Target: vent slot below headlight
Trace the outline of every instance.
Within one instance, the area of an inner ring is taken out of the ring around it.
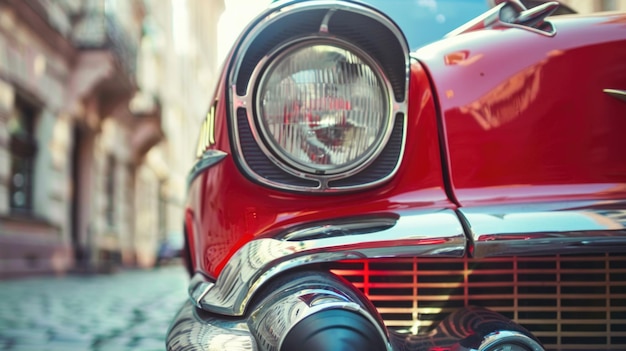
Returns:
[[[294,186],[314,188],[319,187],[319,182],[312,180],[308,180],[293,176],[282,170],[277,166],[262,152],[254,138],[247,119],[246,110],[240,107],[237,111],[237,122],[239,130],[241,148],[246,162],[254,171],[262,177],[271,181],[289,186]]]

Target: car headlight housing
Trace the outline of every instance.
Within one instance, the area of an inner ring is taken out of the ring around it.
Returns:
[[[410,66],[409,49],[401,30],[384,14],[366,5],[344,0],[311,0],[302,2],[278,1],[254,20],[236,43],[227,64],[227,79],[230,137],[234,159],[238,167],[250,181],[282,191],[314,193],[333,193],[363,190],[379,185],[392,179],[399,169],[403,158],[407,129],[408,95]]]
[[[354,171],[364,167],[379,154],[389,136],[392,125],[391,103],[392,98],[383,73],[374,60],[358,48],[337,40],[305,40],[282,49],[270,58],[258,81],[256,96],[257,125],[265,142],[278,161],[293,170],[319,175],[332,175]]]

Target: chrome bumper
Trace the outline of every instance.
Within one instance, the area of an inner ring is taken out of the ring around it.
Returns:
[[[537,351],[544,351],[543,347],[528,331],[498,314],[482,308],[465,308],[452,314],[430,333],[422,335],[415,335],[391,333],[386,336],[389,351],[425,351],[438,350],[477,351],[491,349],[506,349],[507,345],[524,346],[520,350]],[[275,344],[260,345],[250,327],[250,319],[221,317],[198,309],[188,301],[179,312],[169,330],[166,343],[168,351],[266,351],[277,351],[281,348]]]
[[[198,275],[193,278],[189,288],[189,295],[196,305],[206,311],[232,316],[241,316],[256,291],[274,277],[298,267],[311,264],[363,258],[428,256],[433,257],[460,257],[464,255],[467,242],[459,217],[453,210],[446,209],[434,211],[408,211],[310,224],[304,227],[297,227],[276,235],[272,238],[265,238],[252,241],[243,246],[230,260],[222,271],[216,282],[211,282]]]
[[[322,308],[336,308],[356,311],[371,320],[380,330],[390,350],[422,351],[440,345],[432,343],[432,336],[401,335],[388,332],[366,299],[341,293],[352,289],[345,284],[332,287],[311,287],[327,304],[323,307],[304,304],[301,293],[281,295],[282,289],[272,289],[274,281],[297,268],[313,264],[355,259],[390,257],[464,257],[468,246],[473,257],[626,251],[626,202],[575,202],[530,204],[511,206],[463,208],[458,210],[406,211],[308,224],[286,230],[271,237],[252,241],[242,247],[229,261],[216,281],[210,281],[198,274],[193,279],[189,288],[190,301],[183,308],[171,328],[167,341],[169,350],[280,350],[280,340],[303,315],[291,319],[271,341],[265,339],[259,319],[262,315],[276,322],[275,316],[286,314],[281,312],[255,311],[254,303],[261,291],[273,291],[276,310],[283,310],[285,306],[297,306],[311,314]],[[464,340],[469,336],[458,334],[450,338],[448,329],[438,332],[446,344],[464,342],[454,350],[473,350],[475,345],[506,340],[524,339],[530,350],[542,350],[530,335],[512,327],[497,327],[491,334],[485,331],[479,341]],[[454,316],[484,320],[485,313],[465,310]],[[294,285],[292,292],[308,288]],[[276,330],[274,325],[265,329]]]
[[[188,302],[181,309],[171,326],[167,338],[167,350],[202,350],[207,351],[244,350],[279,351],[290,332],[301,322],[329,311],[343,311],[355,315],[369,327],[375,339],[385,346],[381,351],[393,351],[385,333],[385,328],[375,309],[360,291],[329,272],[308,272],[304,274],[289,274],[273,281],[265,291],[256,296],[245,317],[225,317],[199,309]]]
[[[196,306],[204,310],[230,316],[242,316],[253,295],[264,285],[275,277],[296,268],[312,264],[345,260],[387,257],[463,257],[467,246],[472,257],[514,256],[610,252],[626,252],[626,202],[593,203],[589,202],[567,202],[491,207],[475,207],[456,210],[406,211],[315,223],[278,233],[272,237],[252,241],[243,246],[229,261],[215,283],[198,274],[194,277],[189,288],[189,295]]]

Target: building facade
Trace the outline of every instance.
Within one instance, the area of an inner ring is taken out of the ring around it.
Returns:
[[[160,241],[171,235],[182,235],[184,202],[186,194],[188,172],[193,165],[198,134],[197,129],[208,110],[217,77],[217,23],[224,10],[224,2],[220,0],[174,0],[170,1],[146,0],[145,5],[150,9],[144,21],[145,34],[140,46],[140,65],[138,69],[138,81],[142,92],[141,101],[149,101],[151,96],[157,96],[161,107],[162,125],[166,137],[148,152],[139,172],[143,180],[141,187],[156,188],[148,183],[158,184],[158,203],[154,203],[145,198],[137,198],[138,215],[134,230],[137,235],[137,246],[144,250],[140,260],[144,266],[150,262],[150,252],[154,251],[155,242],[150,237],[155,230]],[[138,188],[137,194],[152,190]],[[160,218],[158,223],[151,221],[155,217]]]
[[[586,13],[606,11],[626,11],[626,0],[562,0],[560,1],[570,6],[571,8],[580,13]]]
[[[153,264],[160,240],[182,223],[182,199],[184,192],[184,175],[192,163],[193,146],[187,146],[191,126],[203,116],[199,106],[206,108],[208,98],[195,90],[212,83],[215,64],[212,52],[208,51],[216,35],[216,26],[211,23],[223,10],[223,1],[74,0],[5,0],[0,3],[0,277],[34,273],[63,273],[71,270],[88,271],[106,270],[122,265],[149,266]],[[171,50],[177,30],[188,36],[187,46],[180,52]],[[175,11],[183,13],[178,21],[171,17]],[[208,21],[202,19],[202,14],[208,14]]]

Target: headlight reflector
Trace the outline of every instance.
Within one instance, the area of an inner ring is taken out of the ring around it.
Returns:
[[[301,171],[324,175],[341,173],[355,169],[371,160],[380,152],[389,133],[391,125],[389,90],[381,73],[371,58],[358,49],[330,42],[302,43],[291,47],[278,54],[263,73],[257,91],[256,99],[257,103],[258,123],[265,141],[280,160]]]

